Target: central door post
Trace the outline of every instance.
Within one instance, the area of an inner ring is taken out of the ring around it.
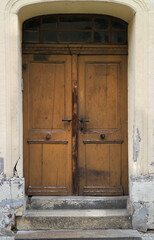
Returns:
[[[78,195],[78,114],[77,116],[78,112],[77,106],[78,106],[77,102],[78,98],[77,77],[77,59],[78,61],[77,55],[72,55],[72,170],[72,181],[73,185],[72,189],[73,195]]]

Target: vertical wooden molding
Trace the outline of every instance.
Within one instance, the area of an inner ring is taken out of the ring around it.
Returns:
[[[73,195],[77,195],[78,191],[78,119],[77,112],[78,114],[77,103],[78,97],[77,80],[77,59],[78,61],[77,55],[72,55],[72,127],[73,125],[72,132],[72,163],[73,172],[72,170],[73,190]]]

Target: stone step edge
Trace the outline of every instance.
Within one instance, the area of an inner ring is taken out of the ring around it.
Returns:
[[[93,210],[79,210],[75,209],[75,210],[39,210],[26,210],[23,215],[23,217],[60,217],[107,217],[116,216],[114,217],[123,216],[130,216],[127,210],[125,209],[114,209],[98,210],[91,209]]]
[[[16,234],[15,239],[38,239],[38,235],[39,235],[39,239],[82,239],[80,238],[87,239],[115,239],[119,240],[123,238],[132,240],[141,240],[141,237],[138,231],[134,230],[126,230],[112,229],[109,229],[105,230],[60,230],[57,231],[53,230],[49,230],[43,231],[45,230],[29,231],[18,231]]]

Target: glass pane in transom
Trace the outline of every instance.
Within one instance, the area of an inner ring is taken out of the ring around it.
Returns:
[[[60,32],[59,35],[59,42],[66,43],[90,43],[91,41],[91,32]]]
[[[56,29],[57,25],[57,18],[54,16],[46,16],[48,17],[43,17],[42,20],[42,29]]]
[[[122,44],[126,44],[127,43],[126,32],[112,32],[111,37],[111,43],[114,43],[119,44],[117,43]]]
[[[36,18],[29,20],[24,23],[23,25],[24,29],[38,29],[40,26],[40,18]]]
[[[109,19],[100,17],[96,17],[98,18],[95,18],[94,23],[94,28],[97,30],[102,30],[100,29],[105,30],[109,28]]]
[[[111,22],[111,26],[113,30],[125,30],[127,27],[125,23],[123,22],[118,21],[116,20],[112,20]]]
[[[73,30],[82,29],[84,30],[91,29],[92,25],[91,17],[73,16],[71,16],[67,15],[69,16],[64,16],[60,17],[59,24],[59,29],[71,29]]]
[[[108,32],[95,32],[94,35],[94,42],[97,43],[106,43],[106,45],[109,41],[109,36]]]
[[[40,39],[39,38],[39,31],[35,30],[31,31],[33,30],[26,30],[28,31],[24,31],[23,37],[23,41],[29,43],[39,43]]]
[[[43,31],[42,34],[42,42],[45,43],[56,43],[57,41],[57,32]]]

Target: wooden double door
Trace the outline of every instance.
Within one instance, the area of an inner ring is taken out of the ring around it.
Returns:
[[[30,54],[23,56],[23,68],[24,90],[23,94],[24,124],[24,173],[26,184],[26,191],[28,195],[87,195],[91,196],[126,195],[128,194],[127,140],[127,57],[123,55],[46,55],[42,56]]]

